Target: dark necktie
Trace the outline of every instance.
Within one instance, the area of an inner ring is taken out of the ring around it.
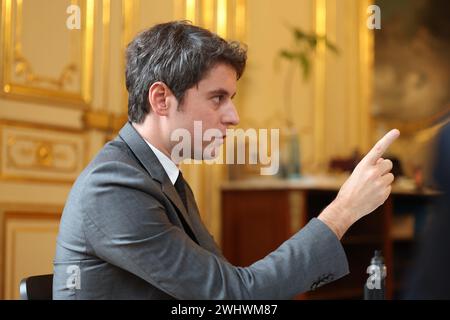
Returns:
[[[187,212],[188,210],[186,191],[186,183],[182,175],[181,171],[180,171],[177,179],[174,185],[175,189],[176,189],[183,203],[186,210]],[[190,238],[198,244],[198,242],[196,238],[191,229],[185,220],[181,212],[178,212],[179,217],[186,232],[190,237]]]

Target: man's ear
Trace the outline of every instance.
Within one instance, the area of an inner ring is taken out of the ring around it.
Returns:
[[[159,81],[152,84],[149,89],[148,97],[149,105],[150,103],[151,112],[161,116],[167,116],[169,112],[170,105],[168,103],[169,99],[168,98],[173,95],[171,91],[168,86],[164,82]]]

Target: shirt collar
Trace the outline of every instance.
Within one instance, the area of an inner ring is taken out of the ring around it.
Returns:
[[[174,185],[179,175],[179,169],[173,161],[168,157],[149,142],[148,141],[144,139],[146,143],[147,143],[154,153],[163,167],[170,180]]]

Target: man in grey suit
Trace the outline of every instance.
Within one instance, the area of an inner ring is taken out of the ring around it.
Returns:
[[[203,130],[218,129],[223,135],[218,142],[223,142],[227,128],[238,123],[239,119],[232,99],[236,92],[236,82],[243,73],[246,61],[246,52],[239,44],[227,42],[211,32],[184,22],[172,22],[157,25],[141,33],[128,45],[127,52],[126,83],[129,94],[129,121],[114,140],[108,143],[80,175],[72,189],[63,212],[54,263],[53,295],[55,299],[286,299],[339,278],[349,272],[345,254],[339,240],[351,224],[383,203],[389,194],[393,178],[391,161],[380,158],[382,154],[399,134],[397,130],[390,131],[364,158],[341,189],[337,197],[322,213],[266,257],[247,267],[233,266],[227,261],[201,221],[193,194],[171,156],[176,142],[171,140],[171,133],[179,127],[193,133],[193,121],[202,121]],[[195,158],[199,150],[193,150],[188,154],[183,154],[183,158]]]

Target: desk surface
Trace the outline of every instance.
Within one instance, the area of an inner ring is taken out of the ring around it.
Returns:
[[[240,191],[261,190],[312,190],[335,191],[337,192],[348,177],[348,175],[330,176],[306,176],[296,179],[287,180],[272,178],[258,178],[243,180],[225,182],[221,185],[221,189],[225,191],[242,190]],[[412,185],[404,182],[402,180],[393,183],[392,194],[399,195],[432,196],[437,196],[441,193],[436,189],[425,188],[418,190]]]

